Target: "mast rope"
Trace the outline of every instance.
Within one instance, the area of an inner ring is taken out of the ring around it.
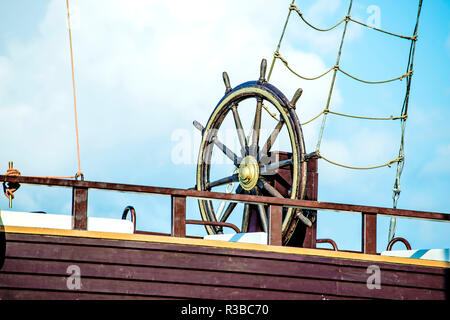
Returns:
[[[388,31],[373,27],[351,18],[351,10],[353,0],[349,0],[349,7],[346,16],[333,26],[325,29],[316,27],[307,20],[299,9],[295,6],[295,0],[290,3],[288,14],[277,47],[275,51],[268,77],[269,82],[276,60],[280,59],[288,70],[300,78],[306,80],[316,80],[324,76],[333,71],[333,76],[328,96],[327,103],[324,109],[311,119],[300,124],[305,126],[323,115],[322,123],[316,148],[316,152],[319,153],[324,130],[326,118],[329,113],[340,116],[357,119],[374,120],[401,120],[402,124],[402,133],[401,144],[398,157],[390,162],[378,166],[364,167],[364,169],[377,168],[386,166],[390,167],[392,163],[398,162],[398,173],[401,174],[402,165],[404,157],[403,152],[404,146],[404,124],[408,116],[407,111],[407,97],[409,97],[409,91],[410,83],[413,73],[412,63],[408,62],[408,67],[405,74],[399,76],[391,79],[375,81],[365,80],[345,72],[339,65],[340,58],[348,22],[353,22],[377,31],[411,41],[411,46],[409,60],[412,60],[413,50],[418,37],[417,32],[417,27],[422,0],[419,0],[419,10],[414,33],[412,37],[396,34]],[[316,30],[325,32],[333,29],[345,22],[344,28],[338,53],[336,64],[318,76],[309,77],[302,75],[291,68],[288,62],[280,53],[281,44],[285,34],[290,17],[291,11],[295,11],[299,16],[307,25]],[[378,117],[371,117],[340,113],[330,110],[330,103],[335,81],[336,75],[338,71],[355,80],[368,84],[382,84],[398,80],[402,81],[405,77],[407,81],[407,89],[403,108],[400,116]],[[358,169],[361,167],[356,167],[340,164],[324,157],[320,157],[329,162],[347,168]],[[398,183],[396,178],[396,184],[394,187],[394,193],[399,191]]]
[[[76,137],[77,161],[78,159],[78,170],[74,178],[76,178],[80,176],[83,176],[81,169],[80,150],[79,144],[78,121],[77,110],[76,93],[75,86],[74,67],[73,56],[72,39],[71,30],[70,17],[69,0],[66,0],[68,27],[69,36],[70,50],[71,69],[72,75],[73,96],[74,102],[75,129]]]
[[[282,62],[288,70],[303,80],[316,80],[324,76],[333,71],[333,74],[325,108],[312,118],[300,125],[305,125],[323,116],[315,153],[319,157],[332,164],[346,168],[355,169],[373,169],[386,166],[391,167],[392,164],[397,163],[397,168],[395,180],[393,188],[393,208],[396,208],[399,196],[401,191],[400,186],[400,177],[402,173],[404,165],[404,155],[405,133],[406,122],[408,115],[408,109],[412,76],[413,74],[413,64],[416,42],[418,38],[418,27],[422,4],[423,0],[418,0],[418,8],[416,21],[412,37],[394,33],[378,28],[374,27],[351,18],[351,10],[353,0],[350,0],[347,15],[330,28],[319,28],[315,26],[306,19],[301,11],[295,6],[295,0],[292,0],[279,42],[274,53],[267,81],[269,81],[277,58]],[[398,157],[386,163],[380,165],[369,167],[357,167],[341,164],[326,158],[320,154],[320,146],[325,126],[327,116],[329,113],[342,116],[359,119],[378,120],[395,120],[399,119],[401,122],[401,136]],[[349,22],[355,23],[367,28],[393,36],[411,41],[406,71],[403,75],[390,79],[378,81],[370,81],[359,78],[344,71],[340,68],[339,63],[346,31]],[[280,53],[280,49],[292,11],[295,11],[303,21],[310,27],[318,31],[325,32],[333,30],[344,22],[344,28],[337,56],[336,64],[320,75],[313,77],[307,77],[295,71],[290,67],[288,62]],[[400,116],[380,117],[369,117],[353,115],[335,112],[329,109],[337,72],[338,71],[353,79],[366,84],[381,84],[406,79],[406,90]],[[391,218],[389,233],[388,237],[389,241],[394,237],[395,231],[395,218]]]
[[[76,179],[79,177],[84,181],[84,175],[81,169],[81,162],[79,141],[77,107],[76,96],[75,83],[73,55],[72,41],[71,28],[70,17],[69,0],[66,0],[68,26],[70,49],[71,72],[72,74],[72,83],[74,103],[75,126],[76,142],[77,155],[78,165],[78,170],[75,175],[71,176],[29,176],[31,177],[42,178],[65,179]],[[4,193],[9,199],[14,199],[14,193],[20,186],[20,184],[13,184],[12,183],[13,187],[9,187],[3,184]],[[19,170],[13,168],[7,169],[6,175],[15,176],[19,176],[21,175]]]

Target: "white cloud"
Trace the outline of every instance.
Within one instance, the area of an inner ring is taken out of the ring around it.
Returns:
[[[171,134],[178,129],[192,130],[192,120],[198,120],[204,124],[224,92],[221,72],[227,70],[233,85],[258,78],[260,60],[265,57],[270,63],[287,9],[287,4],[270,1],[254,1],[242,3],[238,0],[217,2],[212,6],[207,0],[181,3],[150,1],[71,1],[73,27],[72,31],[82,169],[87,179],[113,181],[127,175],[132,183],[152,183],[144,180],[151,168],[173,166],[169,161],[172,147]],[[73,175],[77,169],[69,46],[65,2],[55,0],[50,2],[35,37],[25,42],[14,41],[5,45],[8,50],[0,55],[0,118],[10,120],[3,123],[3,131],[8,133],[8,138],[3,139],[0,160],[5,166],[10,159],[24,175],[39,175],[60,176]],[[318,56],[310,53],[294,52],[290,55],[306,73],[316,74],[326,66]],[[321,105],[318,92],[322,83],[304,84],[305,92],[300,103],[306,114]],[[290,98],[298,86],[281,75],[276,84]],[[133,169],[126,168],[131,164],[123,161],[133,162]],[[147,174],[133,174],[134,170]],[[283,68],[278,63],[276,70]]]
[[[255,2],[241,3],[217,2],[213,8],[207,0],[184,3],[134,1],[132,5],[124,1],[72,1],[71,6],[76,13],[74,20],[78,21],[73,31],[73,43],[81,144],[83,156],[88,157],[87,153],[100,148],[105,151],[136,139],[136,143],[153,137],[170,136],[172,129],[189,127],[193,119],[205,121],[224,91],[221,76],[222,70],[228,70],[233,85],[258,77],[260,59],[266,57],[269,61],[275,44],[272,40],[278,37],[280,22],[267,19],[267,10],[255,8]],[[6,123],[6,130],[15,132],[16,157],[27,152],[49,154],[54,160],[46,159],[45,167],[59,167],[55,164],[74,156],[74,132],[71,77],[65,10],[65,3],[51,0],[46,14],[39,27],[40,35],[29,42],[10,45],[8,54],[1,57],[0,68],[5,86],[2,91],[1,111],[3,116],[13,118],[13,122]],[[325,67],[317,55],[299,53],[300,57],[308,66],[304,71],[314,73]],[[267,1],[265,5],[271,10],[284,12],[285,6]],[[318,87],[310,86],[303,97],[304,104]],[[295,90],[293,86],[284,89],[285,82],[280,82],[282,90],[292,94]],[[22,165],[32,168],[30,161]]]

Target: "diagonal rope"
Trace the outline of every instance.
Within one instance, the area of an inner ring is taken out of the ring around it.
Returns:
[[[277,46],[276,51],[277,53],[280,49],[282,40],[283,40],[284,36],[287,26],[290,17],[291,11],[290,9],[289,9],[287,17],[285,21],[279,41]],[[271,77],[273,69],[275,64],[276,58],[274,57],[272,61],[270,69],[268,74],[267,81],[269,81]],[[295,1],[296,0],[292,0],[291,5],[293,5]]]
[[[416,41],[412,41],[410,47],[410,48],[407,66],[407,71],[411,71],[411,74],[407,77],[406,86],[406,91],[404,100],[402,108],[402,115],[408,115],[408,109],[410,93],[413,66]],[[397,208],[397,203],[401,192],[400,185],[400,179],[404,166],[404,161],[402,161],[397,164],[397,169],[396,176],[393,188],[393,208]],[[401,138],[399,150],[399,157],[404,158],[404,143],[406,122],[406,118],[402,120],[401,127]],[[396,218],[392,216],[390,223],[388,238],[388,241],[391,241],[395,237]],[[423,1],[419,0],[418,10],[417,14],[416,23],[414,29],[414,34],[413,38],[417,39],[417,34],[421,10]]]
[[[345,23],[339,48],[335,65],[339,66],[340,59],[343,45],[348,25],[348,20],[346,20]],[[333,74],[326,105],[325,110],[328,111],[333,91],[336,78],[337,70],[335,67]],[[322,119],[322,123],[319,134],[319,138],[317,143],[316,150],[319,151],[322,138],[327,117],[327,114],[325,113]],[[349,6],[348,9],[347,16],[350,16],[350,13],[352,8],[353,0],[350,0]]]
[[[74,66],[73,57],[72,38],[71,31],[70,16],[69,1],[70,0],[66,0],[67,11],[68,29],[69,33],[70,51],[71,66],[72,76],[73,94],[74,102],[75,126],[76,140],[77,155],[78,161],[78,171],[75,176],[75,177],[82,176],[80,154],[79,139],[77,113],[76,91],[75,88]]]

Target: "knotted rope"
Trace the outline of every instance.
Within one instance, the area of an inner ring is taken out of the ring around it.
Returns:
[[[5,196],[9,199],[10,203],[10,208],[12,199],[14,199],[14,192],[18,190],[20,186],[20,184],[19,183],[9,182],[4,182],[3,185],[3,189]],[[5,174],[5,175],[10,176],[20,176],[21,174],[19,170],[12,168],[12,163],[10,161],[9,165],[9,168]]]

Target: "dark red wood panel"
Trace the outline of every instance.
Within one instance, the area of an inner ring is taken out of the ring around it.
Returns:
[[[179,283],[203,285],[213,285],[219,287],[236,287],[256,289],[266,289],[284,291],[304,292],[317,294],[338,295],[350,297],[366,297],[377,298],[381,296],[396,299],[400,297],[417,297],[433,299],[442,299],[444,295],[443,290],[425,290],[417,288],[406,288],[388,285],[383,277],[381,290],[371,290],[367,288],[365,281],[358,283],[351,281],[336,281],[336,279],[304,278],[237,273],[215,271],[146,267],[102,264],[82,263],[76,263],[80,269],[82,279],[99,278],[117,279]],[[56,275],[68,278],[66,271],[72,262],[37,260],[8,259],[2,271],[3,273],[46,275]]]
[[[0,298],[7,300],[144,300],[142,299],[151,300],[161,300],[176,299],[176,298],[152,296],[135,295],[127,294],[103,294],[73,291],[44,290],[40,289],[36,289],[0,288]]]
[[[362,252],[369,254],[376,254],[377,250],[376,246],[376,242],[377,218],[376,214],[363,212],[362,215]]]
[[[306,196],[305,200],[309,200],[318,201],[318,158],[310,158],[307,162],[307,173]],[[306,228],[305,239],[304,239],[302,247],[307,248],[316,248],[317,230],[317,210],[304,210],[309,212],[309,220],[313,223],[311,227]]]
[[[130,295],[162,297],[229,299],[312,299],[335,298],[443,299],[448,289],[445,284],[445,270],[438,268],[422,268],[420,272],[410,266],[397,266],[396,270],[389,269],[390,264],[380,264],[382,285],[380,290],[371,290],[366,286],[368,262],[322,257],[317,257],[195,246],[98,239],[84,239],[73,237],[44,237],[37,235],[15,235],[7,234],[6,258],[0,273],[0,288],[9,288],[17,294],[28,290],[61,291],[68,290],[66,283],[69,276],[66,271],[69,265],[75,264],[81,269],[82,293]]]
[[[212,254],[220,256],[226,256],[252,258],[264,258],[289,262],[310,262],[316,264],[322,264],[339,266],[366,267],[374,262],[359,260],[353,260],[319,256],[291,254],[274,252],[270,252],[251,250],[243,250],[227,248],[211,247],[190,245],[152,242],[121,240],[85,238],[77,237],[51,236],[47,236],[20,234],[6,234],[7,241],[11,243],[60,244],[98,247],[121,248],[174,252],[191,253]],[[380,262],[376,263],[385,270],[411,272],[426,274],[444,275],[444,269],[431,267]]]
[[[276,245],[281,246],[282,244],[282,237],[281,233],[282,225],[282,207],[280,206],[269,206],[269,226],[270,226],[268,235],[269,239],[269,244],[272,245]]]
[[[172,228],[172,236],[177,237],[186,237],[186,229],[185,225],[186,215],[186,197],[182,196],[171,196],[171,204],[172,220],[171,224]]]
[[[87,213],[88,189],[84,188],[74,187],[72,193],[72,229],[85,230],[87,229]]]
[[[82,292],[111,293],[168,297],[210,299],[244,299],[248,300],[255,299],[293,300],[302,299],[321,299],[327,297],[332,298],[332,296],[308,293],[252,289],[237,287],[224,287],[212,285],[195,285],[183,283],[175,283],[167,282],[126,280],[99,278],[83,278],[81,288]],[[2,273],[0,277],[3,287],[49,290],[68,290],[66,284],[68,278],[64,276],[44,275],[14,274]]]

